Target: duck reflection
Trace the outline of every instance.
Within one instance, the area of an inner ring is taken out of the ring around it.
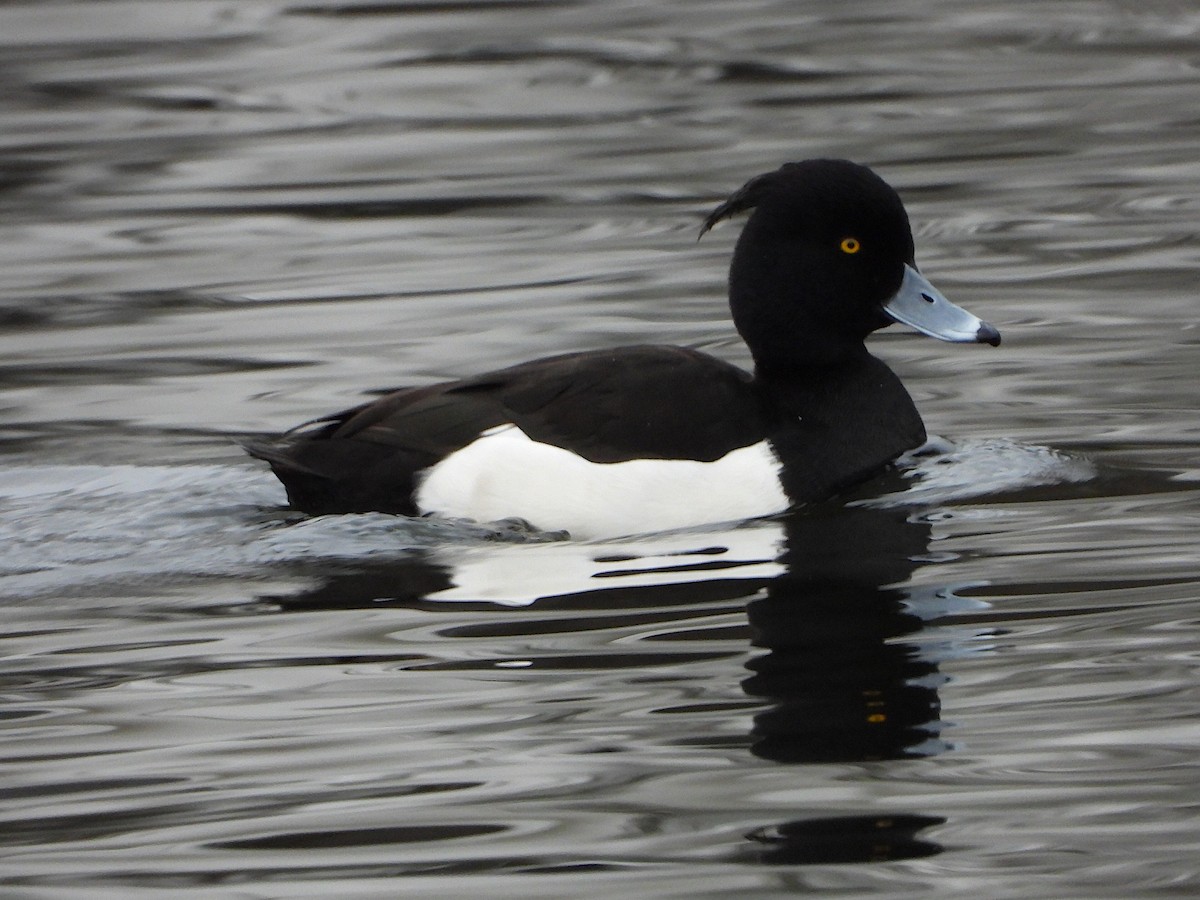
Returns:
[[[721,531],[684,533],[597,545],[562,541],[540,544],[497,543],[441,547],[374,562],[355,561],[336,574],[324,565],[319,583],[301,594],[273,599],[287,610],[398,606],[445,609],[447,605],[496,611],[497,606],[523,606],[556,617],[544,620],[502,616],[454,626],[446,636],[483,638],[672,622],[687,637],[689,620],[704,621],[718,611],[746,607],[751,645],[767,651],[746,663],[753,674],[742,683],[746,693],[771,704],[754,718],[751,749],[757,756],[780,762],[849,762],[925,756],[942,751],[938,667],[945,644],[922,645],[915,637],[945,606],[902,584],[910,580],[930,542],[930,526],[902,510],[831,505],[815,505],[784,520],[760,522]],[[662,661],[679,661],[677,645]],[[561,613],[588,613],[560,619]]]
[[[751,752],[760,757],[783,763],[857,762],[932,755],[946,748],[941,739],[938,658],[918,644],[901,640],[922,630],[924,618],[937,616],[938,604],[925,602],[918,591],[895,586],[911,577],[931,538],[929,525],[910,520],[899,510],[847,508],[821,511],[789,523],[782,560],[785,571],[766,586],[765,595],[747,604],[752,644],[768,651],[747,663],[753,674],[742,683],[747,694],[771,700],[771,706],[754,717]],[[942,852],[941,846],[918,835],[922,830],[945,823],[945,818],[918,814],[824,817],[795,820],[750,832],[748,853],[763,864],[780,865],[874,862],[924,857]]]
[[[721,601],[746,600],[783,573],[784,524],[773,521],[760,521],[746,526],[709,532],[697,531],[599,543],[559,541],[544,543],[485,542],[449,544],[426,550],[405,551],[401,556],[317,563],[309,574],[317,576],[314,586],[295,594],[268,598],[287,611],[424,605],[445,610],[451,604],[495,610],[501,606],[564,610],[612,610],[693,605]]]
[[[893,586],[910,578],[930,540],[929,525],[909,520],[902,510],[843,508],[792,519],[781,559],[785,572],[767,584],[765,596],[748,603],[753,645],[770,651],[747,663],[754,674],[742,684],[748,694],[772,700],[772,707],[755,717],[752,750],[757,756],[781,762],[847,762],[931,755],[945,747],[939,738],[938,658],[918,645],[898,639],[918,633],[924,625],[913,591]]]
[[[930,756],[947,748],[940,736],[939,665],[952,643],[918,639],[927,622],[944,614],[949,593],[905,587],[929,550],[930,526],[902,509],[814,505],[784,520],[759,522],[721,531],[666,535],[623,542],[471,545],[422,551],[365,566],[357,562],[306,592],[274,600],[286,610],[395,606],[427,609],[529,607],[522,615],[492,615],[464,623],[461,617],[439,633],[447,637],[483,639],[664,626],[687,641],[711,641],[716,653],[684,653],[673,640],[669,651],[592,658],[587,665],[621,667],[725,657],[745,651],[728,651],[731,636],[763,651],[749,660],[743,691],[769,704],[755,715],[747,744],[755,756],[780,763],[848,763]],[[750,832],[745,852],[769,864],[909,858],[939,852],[940,847],[916,835],[944,819],[906,814],[799,819]],[[724,615],[745,607],[749,629],[711,628],[713,613]],[[421,668],[479,667],[487,662],[477,659],[427,663]],[[554,665],[550,657],[528,665]]]

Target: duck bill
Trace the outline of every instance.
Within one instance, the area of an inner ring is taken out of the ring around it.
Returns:
[[[912,266],[906,265],[900,288],[894,296],[882,305],[884,313],[895,321],[908,326],[926,335],[949,342],[975,342],[998,346],[1001,341],[1000,333],[991,325],[947,300],[933,285]]]

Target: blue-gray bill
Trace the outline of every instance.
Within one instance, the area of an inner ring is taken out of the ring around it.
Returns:
[[[950,342],[979,342],[998,347],[1002,338],[996,328],[946,299],[929,281],[912,267],[906,265],[902,283],[896,294],[883,305],[884,312],[893,319],[931,337]]]

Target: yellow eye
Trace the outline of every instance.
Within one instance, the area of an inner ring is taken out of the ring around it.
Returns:
[[[844,253],[851,254],[857,253],[862,248],[859,240],[853,237],[845,237],[840,244],[840,248]]]

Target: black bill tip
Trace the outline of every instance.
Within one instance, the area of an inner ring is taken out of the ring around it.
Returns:
[[[976,333],[976,341],[980,343],[985,343],[997,348],[1001,343],[1001,336],[998,330],[991,325],[982,321]]]

